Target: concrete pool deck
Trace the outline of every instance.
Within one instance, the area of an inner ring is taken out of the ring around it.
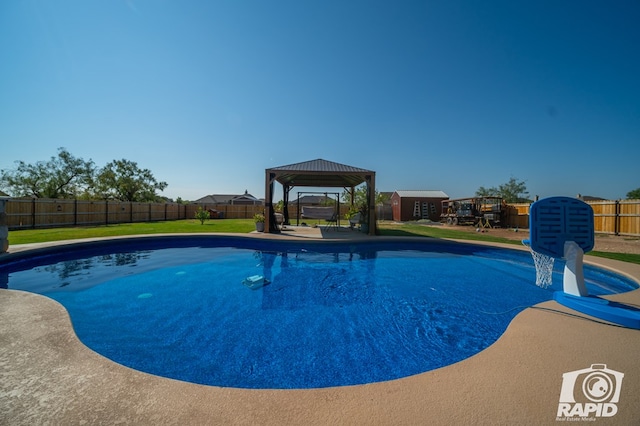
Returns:
[[[585,420],[596,420],[598,424],[637,425],[640,421],[640,361],[640,331],[617,327],[572,311],[552,301],[541,303],[518,314],[498,341],[477,355],[447,367],[392,381],[353,386],[302,390],[253,390],[197,385],[146,374],[117,364],[87,348],[76,337],[65,309],[55,301],[42,296],[16,290],[0,290],[0,425],[65,424],[151,424],[202,425],[233,424],[298,425],[354,424],[379,425],[426,424],[442,425],[494,424],[544,425],[581,418],[557,419],[563,374],[589,368],[595,364],[606,364],[607,368],[624,374],[617,404],[605,399],[606,404],[569,404],[571,411],[586,407],[595,409]],[[254,234],[257,238],[353,239],[357,238],[396,239],[391,237],[370,237],[345,228],[339,231],[314,228],[302,229],[295,228],[280,235]],[[640,265],[587,256],[586,260],[640,280]],[[640,289],[608,298],[640,308]],[[42,244],[9,247],[12,253],[39,248]],[[584,378],[583,373],[576,382],[577,389]],[[614,413],[609,417],[595,415]]]

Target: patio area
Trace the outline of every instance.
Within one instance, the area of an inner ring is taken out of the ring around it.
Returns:
[[[571,311],[553,301],[541,303],[518,314],[501,338],[487,349],[468,359],[446,367],[401,379],[364,385],[300,390],[254,390],[197,385],[146,374],[117,364],[87,348],[76,337],[65,309],[51,299],[22,291],[0,290],[0,424],[13,425],[52,424],[149,424],[157,425],[244,424],[278,425],[287,424],[370,424],[389,425],[412,424],[529,424],[533,425],[556,424],[563,374],[589,368],[595,364],[605,364],[608,368],[624,374],[618,402],[598,408],[596,403],[586,418],[618,424],[637,424],[640,414],[637,398],[640,393],[640,331],[623,328]],[[289,239],[357,239],[398,240],[392,237],[373,237],[345,227],[338,229],[287,226],[281,234],[250,234],[256,238]],[[589,257],[588,261],[640,280],[640,265]],[[640,308],[640,289],[608,298]],[[10,247],[11,252],[25,251],[36,245]]]

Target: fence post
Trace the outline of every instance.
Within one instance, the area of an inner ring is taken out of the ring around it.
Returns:
[[[36,198],[32,198],[32,229],[35,229],[36,227]]]
[[[617,237],[618,236],[620,231],[620,205],[619,200],[615,200],[615,207],[614,228],[614,233]]]
[[[5,253],[8,249],[9,244],[8,237],[8,219],[7,215],[5,211],[7,199],[8,198],[0,197],[0,253]],[[6,286],[4,287],[0,286],[0,288],[6,288]]]

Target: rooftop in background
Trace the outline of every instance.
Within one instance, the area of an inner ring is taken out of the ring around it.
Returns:
[[[605,199],[600,197],[585,195],[577,194],[576,198],[586,202],[587,201],[605,201]]]
[[[289,204],[294,204],[299,202],[300,204],[321,205],[328,203],[332,203],[336,200],[330,196],[320,195],[303,195],[298,199],[290,200]],[[329,193],[332,195],[334,194]]]
[[[253,205],[258,204],[263,204],[263,200],[258,199],[246,191],[244,194],[216,194],[208,195],[194,201],[194,203],[221,204],[231,204],[229,205],[245,204],[245,205],[249,204]]]

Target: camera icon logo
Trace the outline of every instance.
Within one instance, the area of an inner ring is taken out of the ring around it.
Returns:
[[[585,417],[591,416],[602,417],[611,417],[617,413],[617,404],[620,397],[622,381],[624,374],[607,368],[606,364],[592,364],[590,368],[563,373],[563,380],[560,394],[558,412],[558,417],[572,417],[576,416]]]

